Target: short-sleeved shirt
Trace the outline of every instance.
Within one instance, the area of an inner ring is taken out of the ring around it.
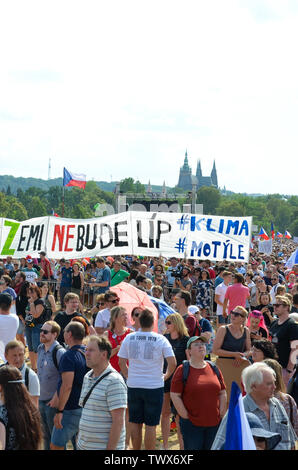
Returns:
[[[189,420],[196,426],[200,426],[205,427],[218,425],[220,421],[219,396],[221,390],[225,390],[225,387],[222,375],[220,371],[222,384],[219,380],[216,374],[213,370],[208,362],[205,367],[201,369],[198,369],[190,366],[189,373],[185,386],[184,387],[182,378],[183,374],[183,365],[179,366],[176,370],[173,377],[171,385],[171,392],[182,394],[183,403],[188,412]]]
[[[108,290],[109,290],[111,283],[111,271],[109,267],[107,266],[103,267],[105,268],[100,269],[97,273],[96,280],[95,282],[97,283],[101,283],[107,281],[108,281],[108,285],[106,286],[99,287],[95,287],[95,293],[99,294],[104,293]]]
[[[83,406],[83,400],[92,386],[102,375],[111,370],[112,372],[99,383],[92,391],[83,409],[80,421],[78,439],[77,443],[78,449],[85,450],[102,450],[106,449],[109,438],[110,431],[112,423],[112,418],[111,411],[122,408],[127,408],[127,388],[121,375],[116,372],[110,364],[102,373],[99,377],[92,377],[93,372],[92,370],[85,375],[79,403]],[[117,445],[116,450],[125,450],[125,425],[123,425]]]
[[[128,376],[127,385],[132,388],[156,389],[164,387],[163,370],[164,358],[170,357],[174,357],[174,353],[171,345],[165,337],[155,332],[149,332],[137,331],[126,336],[121,345],[118,356],[129,360]]]
[[[273,321],[270,327],[269,333],[272,338],[272,343],[275,345],[279,359],[278,360],[283,368],[287,368],[291,351],[291,347],[290,343],[293,341],[298,340],[298,324],[291,318],[290,318],[280,325],[278,324],[278,320]]]
[[[109,285],[113,286],[116,285],[120,283],[129,276],[129,273],[126,271],[121,269],[117,272],[113,271],[115,270],[113,268],[111,271],[111,284]]]
[[[26,368],[27,368],[29,372],[28,379],[28,391],[31,396],[40,396],[40,383],[37,374],[29,367],[24,363],[20,371],[22,375],[23,380],[25,380],[25,376]]]
[[[219,299],[220,302],[223,303],[225,298],[226,291],[229,286],[224,284],[224,282],[221,282],[215,289],[215,295],[218,295]],[[216,314],[219,315],[217,316],[223,315],[223,306],[219,304],[217,304]]]
[[[229,313],[235,308],[238,306],[241,306],[245,308],[246,304],[246,300],[249,298],[250,294],[249,288],[244,286],[240,283],[237,283],[227,287],[225,298],[229,300],[228,307],[228,311]]]
[[[107,308],[102,310],[97,313],[94,325],[94,327],[104,328],[104,329],[108,328],[108,327],[110,323],[110,318],[111,314],[110,313],[110,309]]]
[[[85,352],[85,346],[81,345],[76,345],[71,348],[65,352],[60,361],[59,366],[59,372],[61,376],[65,372],[74,372],[74,378],[69,398],[64,408],[66,410],[79,409],[79,400],[84,377],[89,370],[86,365]],[[60,377],[58,382],[57,391],[59,397],[59,393],[62,383],[62,377]]]
[[[37,270],[34,268],[31,269],[25,268],[23,271],[26,277],[26,281],[30,283],[35,283],[39,276]]]
[[[56,316],[54,320],[54,321],[58,323],[61,329],[60,333],[57,339],[58,342],[63,345],[64,343],[64,331],[65,327],[69,324],[72,319],[77,316],[82,317],[87,323],[89,327],[90,323],[86,317],[79,312],[75,312],[72,314],[68,314],[65,312],[59,312]]]
[[[72,273],[73,271],[71,267],[67,268],[64,265],[61,269],[61,276],[62,274],[60,285],[62,287],[71,287],[72,281]]]
[[[38,347],[38,355],[37,364],[38,376],[40,384],[40,400],[50,400],[53,396],[57,389],[57,385],[60,377],[58,369],[55,365],[53,359],[53,351],[56,346],[59,345],[59,341],[55,341],[46,352],[44,344],[41,343]],[[61,358],[66,351],[63,347],[57,350],[56,358],[58,367],[60,362]]]

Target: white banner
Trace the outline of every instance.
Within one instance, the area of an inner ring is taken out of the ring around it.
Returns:
[[[261,253],[267,254],[271,254],[272,252],[272,239],[268,239],[270,240],[260,240],[258,244],[258,251]]]
[[[37,258],[40,251],[45,251],[49,258],[59,259],[63,257],[67,259],[91,257],[98,255],[129,255],[158,256],[197,259],[209,259],[213,261],[233,261],[248,262],[251,236],[252,217],[226,217],[207,215],[200,215],[154,212],[137,212],[130,211],[108,216],[89,219],[71,219],[52,217],[36,218],[20,222],[2,218],[0,222],[0,258],[10,255],[14,258],[21,258],[29,254]]]

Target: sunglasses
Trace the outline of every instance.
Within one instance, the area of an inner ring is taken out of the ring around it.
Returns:
[[[98,302],[98,305],[105,305],[105,302]]]
[[[276,304],[278,303],[274,304],[273,303],[273,307],[277,307],[277,308],[281,306],[285,306],[287,305],[280,303],[282,304]]]
[[[40,333],[44,333],[42,334],[46,335],[48,334],[52,332],[50,330],[40,329]]]
[[[165,324],[169,325],[173,323],[170,321],[165,321]]]
[[[140,314],[139,313],[135,313],[134,312],[133,317],[139,317]]]
[[[245,315],[242,314],[238,312],[233,311],[229,312],[235,316],[235,317],[239,317],[239,316],[243,318],[245,318]]]
[[[117,299],[109,301],[114,304],[119,302],[120,300],[121,299]]]

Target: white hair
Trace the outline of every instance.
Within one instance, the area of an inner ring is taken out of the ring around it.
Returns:
[[[252,385],[257,384],[261,384],[263,381],[263,372],[267,371],[273,375],[275,380],[276,376],[275,372],[273,369],[263,362],[257,362],[247,367],[242,371],[242,375],[241,376],[244,387],[247,394],[251,393],[252,389]]]

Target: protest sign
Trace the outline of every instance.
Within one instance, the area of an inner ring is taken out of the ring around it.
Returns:
[[[20,222],[2,218],[0,222],[0,254],[2,258],[9,255],[15,258],[20,258],[29,254],[36,257],[40,251],[45,251],[48,257],[58,259],[63,257],[67,259],[110,255],[175,256],[179,258],[199,259],[209,259],[213,261],[248,261],[251,236],[251,217],[232,217],[154,212],[129,211],[113,215],[89,219],[71,219],[51,217],[36,218]]]

